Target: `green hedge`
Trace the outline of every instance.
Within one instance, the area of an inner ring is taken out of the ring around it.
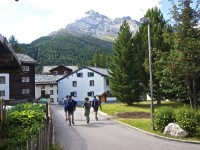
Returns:
[[[171,107],[163,106],[165,107],[161,107],[155,112],[154,116],[155,120],[155,129],[158,130],[163,131],[165,127],[166,126],[170,123],[175,121],[174,112],[173,113],[173,108]]]

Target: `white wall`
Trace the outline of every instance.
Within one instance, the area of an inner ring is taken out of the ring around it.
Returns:
[[[102,93],[110,89],[108,88],[110,87],[106,86],[105,87],[106,81],[105,77],[98,74],[94,72],[94,76],[92,77],[88,77],[88,72],[92,72],[92,71],[86,68],[84,68],[73,74],[63,79],[58,82],[58,95],[59,101],[61,101],[63,100],[61,99],[66,97],[66,95],[70,95],[70,92],[72,92],[76,91],[77,93],[77,97],[73,97],[74,100],[79,101],[84,101],[85,96],[89,97],[90,101],[94,97],[90,97],[86,94],[89,93],[87,92],[94,91],[94,95],[95,95],[101,92]],[[72,85],[72,81],[77,81],[77,87],[73,87]],[[90,86],[89,83],[90,80],[94,80],[94,86]],[[83,73],[83,77],[77,77],[77,73]]]
[[[50,87],[50,84],[44,84],[46,85],[42,84],[44,85],[41,84],[36,84],[35,87],[35,91],[36,93],[35,94],[36,98],[35,96],[36,99],[40,97],[41,97],[41,90],[43,86],[45,86],[45,94],[50,94],[50,90],[53,90],[53,95],[49,95],[51,96],[49,97],[54,99],[54,104],[58,104],[57,100],[58,96],[57,91],[58,87],[57,89],[57,84],[53,84],[53,87]]]
[[[1,97],[4,99],[5,99],[5,100],[10,98],[9,95],[10,95],[9,90],[9,74],[0,74],[0,76],[4,76],[5,78],[5,84],[0,84],[0,90],[6,91],[5,92],[5,96]]]

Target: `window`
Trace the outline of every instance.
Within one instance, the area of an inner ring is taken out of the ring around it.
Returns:
[[[53,95],[53,90],[50,90],[50,95]]]
[[[94,95],[94,91],[90,91],[92,92],[88,92],[87,95],[93,97]]]
[[[77,87],[77,81],[72,81],[72,85],[73,87]]]
[[[0,84],[5,84],[5,77],[4,76],[0,76]]]
[[[50,84],[50,87],[53,87],[53,84]]]
[[[22,82],[30,82],[30,78],[28,77],[22,77]]]
[[[53,75],[58,75],[58,71],[53,71]]]
[[[77,73],[77,77],[83,77],[83,73]]]
[[[22,94],[30,94],[30,89],[22,89]]]
[[[109,80],[106,80],[106,85],[109,86]]]
[[[94,80],[90,80],[89,83],[90,81],[90,86],[94,86]]]
[[[54,103],[54,98],[50,98],[50,102],[53,103]]]
[[[68,71],[64,71],[65,76],[67,73],[68,75]]]
[[[94,75],[94,73],[92,72],[88,72],[88,77],[93,77]]]
[[[29,66],[22,66],[22,71],[29,71],[30,70]]]
[[[0,96],[5,96],[5,91],[3,90],[4,91],[0,91]]]
[[[77,97],[77,92],[70,92],[70,95],[74,97]]]

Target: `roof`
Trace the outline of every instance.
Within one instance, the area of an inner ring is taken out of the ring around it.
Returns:
[[[95,72],[104,76],[109,76],[108,69],[104,68],[92,67],[84,67],[87,68]]]
[[[37,63],[34,59],[27,55],[23,54],[16,53],[16,54],[18,58],[22,63],[26,63],[35,64]]]
[[[43,66],[42,74],[43,73],[50,73],[50,69],[51,71],[54,67],[55,68],[59,66]],[[78,66],[64,66],[71,69],[73,70],[71,71],[75,71],[78,70]]]
[[[63,77],[56,81],[59,81],[73,74],[78,72],[79,71],[83,69],[88,69],[92,71],[97,73],[98,74],[102,75],[103,76],[109,76],[108,70],[110,70],[105,68],[91,67],[86,66],[84,67],[83,67],[68,75],[63,76]]]
[[[35,84],[43,84],[56,83],[57,79],[58,80],[62,77],[64,76],[62,75],[51,75],[39,74],[35,74]]]
[[[0,35],[0,54],[1,52],[0,59],[0,66],[3,67],[9,67],[14,66],[20,68],[21,68],[21,63],[17,56],[16,55],[14,51],[8,42],[6,38]]]

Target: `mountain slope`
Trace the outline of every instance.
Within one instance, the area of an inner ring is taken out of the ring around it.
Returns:
[[[22,44],[21,46],[23,50],[23,52],[27,54],[36,60],[39,64],[36,69],[36,72],[40,72],[42,68],[42,66],[47,65],[61,65],[59,64],[68,65],[78,65],[80,66],[87,65],[88,61],[91,60],[96,50],[102,53],[112,53],[113,50],[111,42],[100,40],[100,39],[85,35],[80,36],[76,36],[69,33],[60,33],[55,35],[51,36],[42,37],[34,41],[30,44]]]
[[[92,58],[95,52],[97,51],[100,53],[112,53],[113,49],[112,47],[113,43],[112,42],[117,36],[120,27],[125,18],[129,24],[131,30],[134,34],[137,31],[139,24],[138,22],[133,20],[129,17],[117,18],[113,20],[92,10],[87,12],[86,11],[86,16],[78,20],[71,24],[68,24],[65,29],[61,29],[55,32],[50,33],[49,36],[42,37],[36,40],[29,44],[21,44],[22,50],[23,48],[23,53],[27,54],[33,58],[39,63],[36,68],[37,73],[41,72],[42,66],[47,65],[77,65],[79,66],[88,65],[88,63]],[[109,40],[110,41],[101,40],[103,39]]]
[[[95,37],[107,40],[109,40],[113,41],[117,36],[117,34],[121,25],[125,19],[126,19],[130,27],[130,29],[133,33],[133,34],[138,30],[139,26],[140,23],[136,21],[131,19],[130,17],[126,17],[120,18],[111,19],[104,15],[98,13],[93,10],[91,10],[85,13],[86,17],[84,17],[79,20],[77,20],[73,23],[67,25],[65,29],[62,29],[56,32],[51,33],[50,35],[51,35],[64,32],[69,32],[76,35],[83,34],[89,35]]]

